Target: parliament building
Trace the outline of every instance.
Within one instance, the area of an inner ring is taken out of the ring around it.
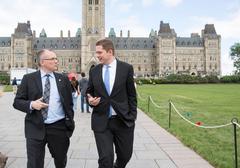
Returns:
[[[117,35],[113,28],[109,29],[108,37],[113,41],[116,50],[115,55],[118,59],[132,64],[134,68],[135,76],[155,76],[159,77],[171,74],[208,75],[221,75],[221,36],[217,34],[213,24],[206,24],[200,34],[196,33],[192,33],[189,37],[179,37],[173,28],[171,28],[169,23],[165,23],[160,20],[159,30],[149,30],[149,37],[131,37],[129,30],[125,38],[121,30]],[[19,23],[10,37],[0,37],[0,71],[4,71],[9,72],[11,68],[37,68],[36,53],[42,49],[50,49],[56,52],[59,62],[59,72],[76,72],[74,73],[84,72],[88,73],[90,68],[98,63],[95,53],[95,45],[96,41],[105,37],[105,0],[82,0],[82,27],[77,29],[77,31],[73,36],[69,30],[67,37],[63,37],[63,33],[61,30],[58,37],[49,37],[43,28],[38,37],[35,30],[32,31],[30,21],[26,23]]]

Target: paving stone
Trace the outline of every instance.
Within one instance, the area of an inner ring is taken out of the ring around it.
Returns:
[[[210,164],[194,152],[182,144],[179,140],[162,128],[146,115],[139,110],[138,113],[138,118],[136,122],[135,133],[135,138],[132,157],[126,168],[213,168]],[[0,125],[0,151],[9,157],[6,168],[26,168],[26,144],[24,134],[24,120],[25,114],[14,109],[13,110],[12,104],[14,96],[12,93],[5,93],[0,98],[0,105],[1,109],[0,116],[1,119],[8,118],[5,120],[1,120]],[[91,114],[79,112],[80,108],[78,103],[78,112],[75,113],[76,128],[70,141],[70,145],[68,153],[68,159],[67,168],[98,168],[98,155],[93,132],[91,129]],[[53,159],[52,158],[47,147],[46,146],[45,163],[45,168],[55,168]]]

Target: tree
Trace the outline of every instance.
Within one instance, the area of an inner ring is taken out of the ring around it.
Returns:
[[[231,45],[230,52],[230,56],[231,58],[234,62],[233,61],[234,65],[234,66],[236,69],[235,73],[238,74],[240,74],[240,43],[235,43],[232,47]]]

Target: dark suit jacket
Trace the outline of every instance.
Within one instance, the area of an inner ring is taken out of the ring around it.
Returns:
[[[117,114],[124,123],[129,127],[134,126],[137,115],[137,105],[136,92],[134,84],[133,73],[133,69],[132,65],[130,65],[124,62],[117,60],[117,63],[115,80],[112,91],[110,97],[108,94],[103,81],[102,76],[102,64],[100,64],[91,69],[89,76],[89,81],[88,85],[87,94],[89,93],[94,97],[101,97],[100,104],[93,107],[92,120],[92,129],[95,131],[103,131],[106,129],[108,122],[108,110],[111,105]]]
[[[41,71],[37,71],[32,73],[24,75],[24,76],[22,80],[13,103],[14,108],[26,113],[25,120],[25,134],[26,138],[31,138],[40,140],[44,138],[45,132],[45,128],[43,118],[40,110],[30,110],[30,102],[38,99],[42,97],[42,84],[40,72]],[[58,73],[54,73],[58,90],[60,95],[60,97],[65,113],[65,120],[68,127],[67,128],[67,133],[69,137],[71,136],[74,129],[74,123],[73,119],[74,115],[73,110],[73,104],[72,99],[71,88],[70,83],[67,77],[63,75]]]

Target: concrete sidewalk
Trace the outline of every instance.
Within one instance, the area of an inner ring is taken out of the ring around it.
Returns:
[[[208,162],[203,159],[193,151],[186,147],[177,139],[159,126],[147,116],[143,112],[139,111],[138,114],[138,118],[136,123],[134,147],[133,157],[127,167],[128,168],[213,168]],[[0,117],[1,121],[0,124],[0,151],[8,156],[7,168],[26,168],[26,151],[24,133],[24,118],[25,114],[12,108],[12,104],[14,96],[14,93],[5,93],[0,98]],[[67,168],[98,168],[97,159],[98,157],[93,133],[90,127],[90,120],[91,114],[83,113],[78,112],[75,116],[76,128],[74,133],[71,139],[71,143],[68,154],[68,161]],[[46,151],[45,168],[54,168],[53,160],[47,149]]]

